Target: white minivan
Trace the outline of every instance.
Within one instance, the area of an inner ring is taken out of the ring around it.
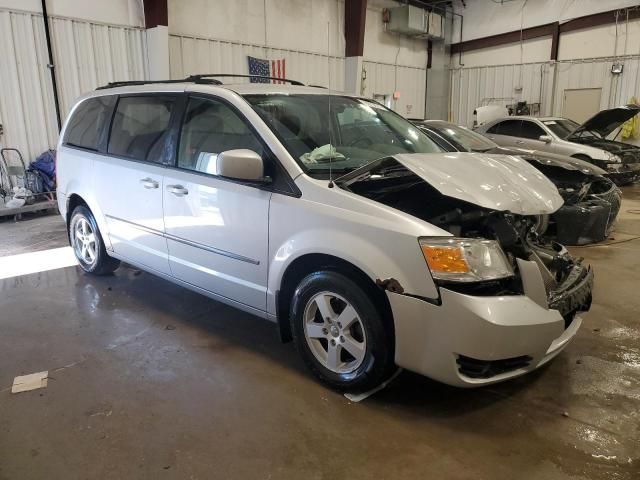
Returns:
[[[284,341],[293,339],[308,368],[328,385],[342,391],[364,391],[379,385],[399,366],[461,388],[480,386],[519,376],[545,364],[565,347],[581,326],[580,312],[590,309],[593,272],[557,243],[546,243],[535,234],[536,217],[557,211],[563,201],[552,183],[524,160],[513,156],[442,152],[420,129],[373,100],[300,85],[253,83],[222,84],[218,76],[201,75],[180,81],[117,83],[89,93],[76,102],[61,133],[57,157],[59,208],[68,226],[70,242],[84,271],[95,274],[112,273],[122,261],[208,296],[275,322]]]

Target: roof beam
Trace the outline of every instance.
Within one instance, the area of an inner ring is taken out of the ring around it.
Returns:
[[[479,49],[494,47],[546,36],[552,36],[552,45],[551,60],[557,59],[557,52],[560,34],[577,30],[615,23],[617,14],[618,22],[626,21],[627,17],[631,20],[640,18],[640,9],[617,9],[576,18],[563,23],[556,22],[509,32],[456,43],[451,45],[451,54],[467,52]],[[555,59],[554,56],[554,45],[555,47]]]

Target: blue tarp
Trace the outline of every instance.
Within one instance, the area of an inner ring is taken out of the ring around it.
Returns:
[[[55,164],[56,150],[47,150],[38,156],[29,166],[29,170],[39,173],[43,181],[45,191],[51,191],[55,190]]]

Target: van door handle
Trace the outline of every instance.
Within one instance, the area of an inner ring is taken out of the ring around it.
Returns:
[[[181,185],[167,185],[167,190],[171,193],[177,196],[183,196],[188,194],[188,189],[187,189]]]
[[[140,183],[145,187],[143,188],[152,189],[158,188],[159,184],[158,182],[148,177],[146,178],[140,179]]]
[[[526,143],[523,141],[516,141],[514,142],[518,145],[523,145]]]

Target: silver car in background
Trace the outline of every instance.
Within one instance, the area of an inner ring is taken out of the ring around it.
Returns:
[[[515,116],[497,119],[477,127],[476,131],[483,134],[501,146],[543,151],[569,156],[587,161],[609,172],[609,177],[619,185],[631,183],[640,178],[640,147],[608,139],[606,138],[625,122],[640,112],[640,106],[629,105],[601,111],[581,125],[569,119],[556,117],[543,117]]]
[[[444,152],[415,126],[375,101],[299,85],[223,84],[210,74],[177,81],[110,85],[78,99],[60,135],[58,150],[58,203],[80,266],[88,274],[110,274],[124,261],[163,278],[276,323],[283,340],[293,340],[308,368],[331,388],[353,391],[372,389],[388,378],[398,366],[452,385],[472,388],[512,378],[540,367],[562,351],[579,330],[582,312],[590,308],[593,274],[589,266],[572,257],[562,245],[546,242],[533,231],[534,217],[555,212],[564,202],[553,184],[524,160],[510,156]]]

